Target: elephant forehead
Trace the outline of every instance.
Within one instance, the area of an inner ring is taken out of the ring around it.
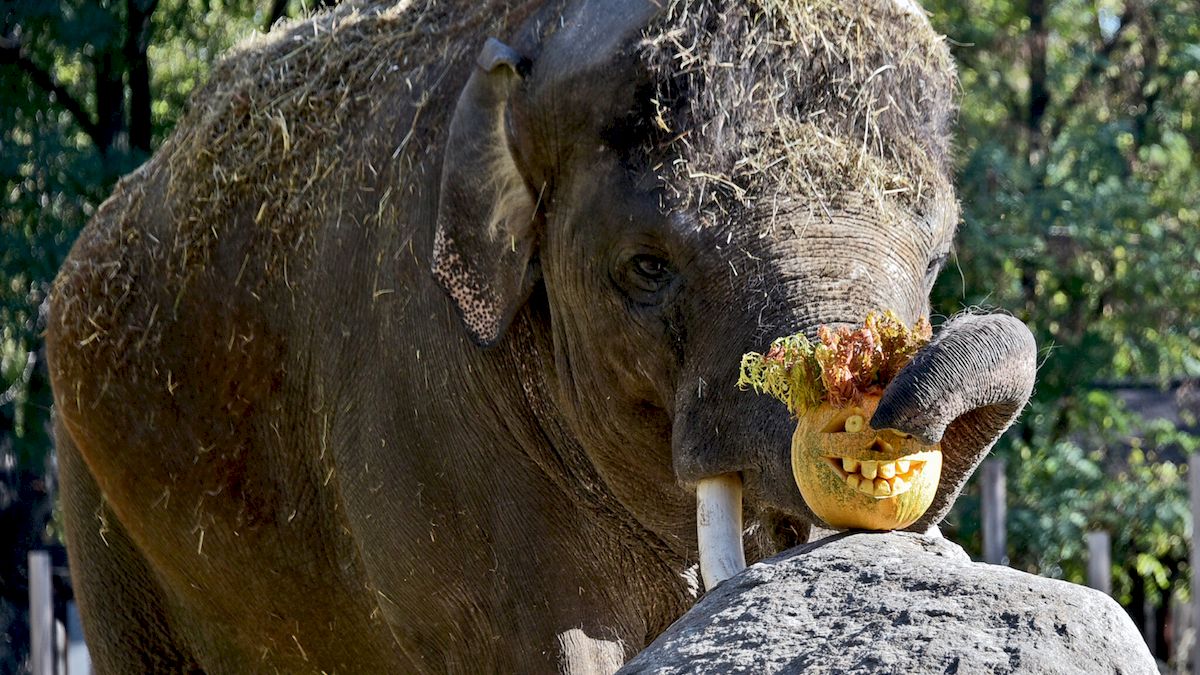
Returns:
[[[918,213],[866,194],[855,194],[846,196],[828,207],[820,203],[795,201],[794,206],[774,213],[758,211],[754,219],[742,219],[731,225],[735,238],[749,248],[756,241],[762,257],[788,264],[803,276],[817,278],[833,277],[840,278],[869,277],[894,281],[906,280],[925,271],[928,251],[942,245],[952,235],[958,212],[952,199],[927,199],[927,209]]]
[[[665,10],[663,20],[648,30],[642,53],[659,86],[654,104],[673,159],[662,164],[661,178],[678,204],[712,214],[728,213],[730,204],[743,207],[761,199],[800,194],[830,203],[846,192],[875,194],[915,210],[939,188],[947,186],[949,129],[953,109],[954,71],[946,46],[923,16],[892,0],[853,3],[752,0],[734,5],[677,0]]]

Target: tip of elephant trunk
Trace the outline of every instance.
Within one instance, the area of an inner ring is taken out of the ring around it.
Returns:
[[[706,590],[712,590],[721,582],[737,574],[746,567],[745,555],[743,546],[742,479],[738,473],[726,473],[699,480],[696,485],[697,509],[697,531],[700,559],[700,569]]]

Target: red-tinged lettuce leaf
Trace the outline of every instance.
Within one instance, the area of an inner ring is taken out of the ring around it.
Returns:
[[[878,395],[887,384],[931,337],[931,328],[927,319],[922,318],[910,329],[890,311],[880,315],[868,314],[862,327],[853,330],[844,326],[833,329],[822,325],[818,330],[818,342],[814,344],[801,334],[782,337],[772,343],[766,354],[753,352],[743,355],[738,383],[740,388],[768,394],[782,401],[795,416],[824,402],[839,408],[855,404],[868,394]]]

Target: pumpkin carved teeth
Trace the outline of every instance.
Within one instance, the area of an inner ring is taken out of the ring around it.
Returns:
[[[843,478],[850,489],[875,498],[884,498],[897,496],[908,491],[920,474],[925,462],[911,459],[902,459],[891,461],[858,460],[845,457],[824,457],[830,466]]]
[[[878,462],[868,460],[860,462],[860,472],[863,478],[872,480],[876,477],[878,469]]]
[[[883,497],[892,496],[892,486],[890,482],[882,478],[877,478],[874,482],[874,497]]]

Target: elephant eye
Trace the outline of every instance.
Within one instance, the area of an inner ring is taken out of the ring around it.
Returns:
[[[627,258],[619,270],[613,277],[619,287],[636,303],[642,305],[657,305],[663,300],[663,291],[670,287],[674,276],[674,270],[669,260],[654,254],[642,253]]]
[[[635,271],[641,276],[649,280],[658,282],[664,280],[669,274],[669,265],[664,259],[650,255],[638,255],[631,259],[631,263]]]

